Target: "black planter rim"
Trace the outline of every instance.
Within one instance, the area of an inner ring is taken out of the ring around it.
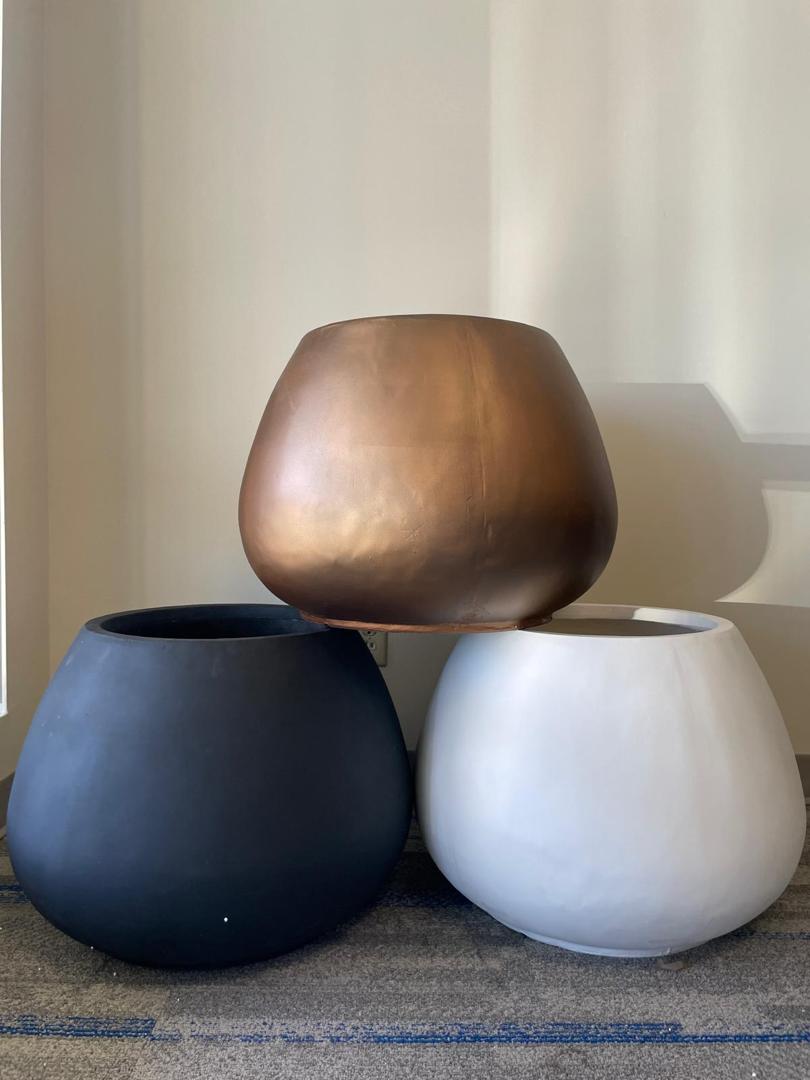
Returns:
[[[269,639],[300,638],[319,633],[342,633],[324,625],[305,620],[296,608],[281,604],[237,603],[212,603],[208,604],[174,605],[114,612],[91,619],[83,626],[86,632],[119,641],[179,642],[242,642]]]

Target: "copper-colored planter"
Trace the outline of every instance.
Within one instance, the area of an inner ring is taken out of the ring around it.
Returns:
[[[540,329],[523,324],[473,316],[409,315],[352,320],[318,328],[305,335],[272,392],[248,459],[240,499],[240,526],[247,557],[258,576],[274,594],[316,619],[334,625],[429,631],[506,629],[534,625],[582,594],[600,574],[611,552],[616,530],[615,492],[602,441],[586,398],[556,341]]]

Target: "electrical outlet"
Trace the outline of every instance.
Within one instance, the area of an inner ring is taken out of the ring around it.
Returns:
[[[369,650],[372,654],[378,666],[382,667],[387,665],[388,651],[388,633],[384,631],[370,630],[361,630],[360,632]]]

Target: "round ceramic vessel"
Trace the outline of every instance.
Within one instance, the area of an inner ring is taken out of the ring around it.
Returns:
[[[436,691],[419,749],[417,792],[420,823],[431,855],[448,879],[464,894],[504,924],[538,940],[584,952],[620,956],[652,956],[683,950],[735,929],[758,914],[779,896],[795,872],[805,836],[805,806],[794,753],[775,700],[738,630],[727,620],[689,612],[582,604],[572,606],[536,630],[462,638],[451,655]]]
[[[488,318],[454,315],[407,315],[353,320],[314,329],[303,338],[272,392],[247,462],[240,498],[240,527],[247,557],[258,576],[272,592],[312,617],[334,625],[420,631],[504,629],[536,624],[583,593],[600,574],[610,555],[616,532],[616,496],[602,441],[587,399],[555,339],[534,326]]]
[[[373,899],[401,851],[411,815],[410,772],[398,721],[381,675],[358,633],[306,623],[293,609],[278,605],[215,605],[130,612],[94,619],[81,630],[40,703],[20,759],[9,806],[8,839],[14,868],[26,893],[45,918],[74,938],[126,960],[153,965],[212,966],[256,960],[291,949],[329,929]]]

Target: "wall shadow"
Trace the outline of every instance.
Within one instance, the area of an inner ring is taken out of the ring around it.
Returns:
[[[810,481],[810,446],[749,442],[741,438],[709,387],[698,384],[613,383],[586,387],[601,429],[614,474],[619,504],[619,531],[611,562],[586,598],[600,602],[635,603],[701,610],[731,619],[740,628],[773,689],[799,752],[806,751],[806,704],[810,695],[810,608],[797,604],[722,600],[750,580],[766,558],[773,537],[763,488],[769,484],[795,485],[798,492]]]
[[[460,635],[454,634],[392,633],[389,637],[389,650],[388,665],[382,670],[397,711],[408,748],[415,749],[426,717],[431,698],[442,669]]]
[[[44,264],[47,383],[50,660],[54,668],[84,621],[95,614],[136,605],[143,591],[143,471],[142,256],[140,51],[140,5],[109,5],[100,0],[48,6],[45,22],[45,94]]]
[[[806,713],[810,692],[810,607],[794,604],[723,600],[753,578],[768,554],[772,533],[763,487],[773,483],[802,486],[810,482],[810,446],[745,441],[740,435],[713,391],[704,384],[602,383],[586,386],[611,462],[619,505],[619,528],[614,553],[601,578],[584,598],[597,602],[665,606],[710,612],[731,620],[739,627],[772,687],[798,751],[808,751]],[[458,635],[391,634],[389,664],[384,673],[400,716],[409,747],[415,747],[435,685]]]

